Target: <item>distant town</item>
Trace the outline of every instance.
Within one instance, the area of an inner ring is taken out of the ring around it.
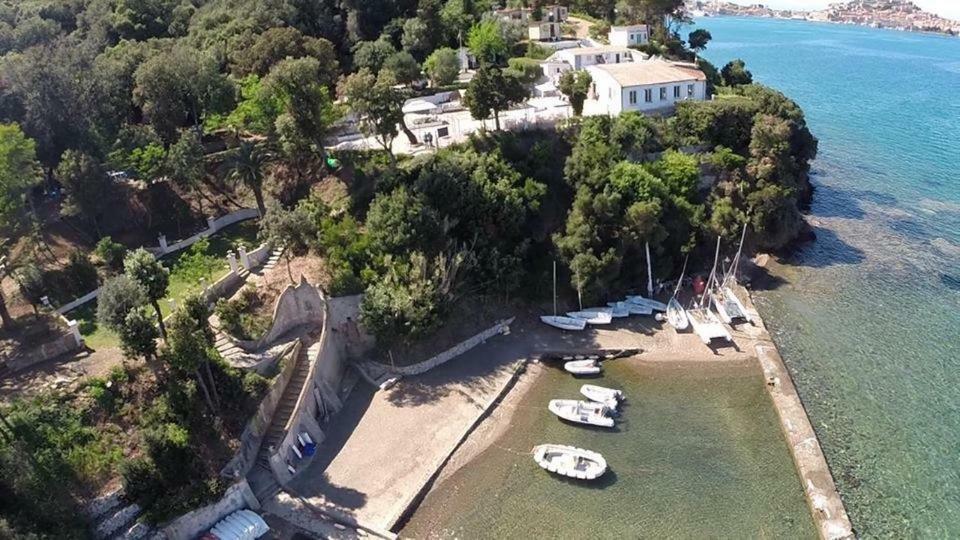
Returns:
[[[694,1],[688,3],[688,10],[695,16],[710,16],[725,15],[779,18],[850,24],[907,31],[932,32],[956,36],[960,34],[960,21],[947,19],[923,10],[911,1],[903,0],[854,0],[849,2],[830,4],[826,9],[812,11],[772,9],[763,4],[742,5],[731,2]]]

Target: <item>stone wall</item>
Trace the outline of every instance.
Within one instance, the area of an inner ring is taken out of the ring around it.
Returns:
[[[302,347],[302,342],[298,339],[282,353],[280,362],[282,366],[280,373],[275,377],[267,394],[261,401],[257,411],[248,423],[240,438],[240,448],[234,457],[221,472],[222,476],[230,478],[239,478],[245,476],[254,464],[265,434],[269,428],[277,407],[290,380],[296,369],[298,356]]]
[[[26,352],[5,360],[6,367],[13,371],[18,371],[40,363],[83,348],[84,342],[79,330],[77,322],[69,320],[62,315],[58,314],[58,319],[63,325],[62,329],[64,333]]]
[[[249,352],[257,351],[273,343],[279,338],[294,328],[308,324],[314,324],[323,322],[325,311],[325,301],[318,288],[311,285],[301,275],[301,281],[297,286],[290,285],[281,293],[275,304],[270,330],[261,338],[255,341],[234,340],[240,347]]]
[[[161,532],[168,540],[192,540],[209,529],[219,521],[235,511],[248,508],[257,511],[261,506],[244,478],[227,489],[223,497],[218,501],[212,504],[183,515],[162,527]]]
[[[483,343],[488,339],[497,335],[505,333],[509,331],[509,326],[514,321],[514,317],[509,319],[500,321],[493,326],[449,349],[425,361],[412,365],[394,368],[390,369],[400,375],[407,376],[418,375],[445,363],[458,356]]]
[[[285,435],[275,454],[270,457],[271,470],[280,484],[285,485],[299,472],[305,469],[311,461],[312,457],[308,456],[299,457],[292,449],[298,445],[297,436],[306,431],[314,443],[321,444],[325,437],[320,425],[344,406],[339,397],[339,390],[346,367],[345,347],[338,332],[333,331],[333,319],[328,312],[329,306],[325,301],[321,338],[308,349],[308,359],[310,366],[307,378],[290,419],[285,427]],[[294,472],[290,472],[287,466],[294,467]]]

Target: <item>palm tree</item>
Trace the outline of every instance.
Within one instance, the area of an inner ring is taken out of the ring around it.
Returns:
[[[239,146],[227,157],[224,164],[227,178],[235,183],[244,185],[253,191],[259,212],[262,217],[266,212],[263,194],[264,167],[271,159],[271,155],[264,149],[249,141],[241,141]]]

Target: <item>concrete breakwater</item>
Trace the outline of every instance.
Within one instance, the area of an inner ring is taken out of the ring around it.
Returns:
[[[828,540],[854,538],[852,526],[821,448],[819,441],[791,377],[775,344],[769,334],[750,297],[748,308],[754,322],[754,339],[758,342],[753,346],[764,374],[765,385],[781,423],[781,427],[803,487],[809,508],[821,538]]]

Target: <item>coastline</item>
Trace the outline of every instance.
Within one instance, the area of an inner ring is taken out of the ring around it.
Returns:
[[[762,371],[765,390],[774,408],[810,513],[820,537],[826,539],[854,538],[853,529],[814,431],[788,371],[753,302],[752,296],[744,289],[739,288],[747,300],[746,307],[756,322],[752,325],[742,325],[733,334],[739,350],[736,354],[716,357],[698,342],[700,354],[692,353],[684,339],[691,334],[680,334],[667,327],[644,336],[643,341],[648,347],[640,355],[611,361],[673,369],[685,369],[698,365],[707,365],[730,372],[754,368]],[[511,425],[522,401],[549,368],[532,359],[511,388],[492,405],[483,419],[452,453],[421,496],[421,502],[460,470],[469,465],[487,450],[500,444]],[[417,511],[418,502],[410,509],[409,516]]]
[[[744,13],[724,13],[722,14],[709,14],[699,18],[705,19],[718,18],[738,18],[776,20],[812,23],[818,23],[841,26],[849,26],[879,30],[885,30],[905,33],[909,33],[944,37],[951,38],[960,38],[960,33],[953,33],[946,31],[938,31],[900,27],[880,26],[874,26],[869,24],[821,19],[817,19],[806,17],[799,18],[770,15],[763,15]]]

